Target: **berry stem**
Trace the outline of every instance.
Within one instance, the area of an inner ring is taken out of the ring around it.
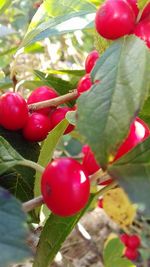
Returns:
[[[40,206],[44,203],[43,198],[44,197],[41,196],[37,197],[26,202],[22,204],[22,207],[23,211],[27,213],[28,212],[34,209],[39,206]]]
[[[71,100],[74,100],[77,96],[77,91],[76,88],[73,92],[57,97],[50,100],[47,100],[40,102],[28,105],[29,110],[37,110],[42,108],[54,106],[55,107],[65,103]]]
[[[106,186],[102,189],[97,192],[96,192],[95,196],[101,196],[111,189],[112,189],[117,186],[117,183],[118,182],[114,181],[112,183]]]
[[[25,160],[20,161],[19,164],[20,165],[26,166],[30,167],[34,169],[42,174],[44,172],[45,168],[44,168],[40,165],[39,164],[29,160],[23,159]]]
[[[137,24],[140,20],[142,14],[144,10],[147,5],[147,3],[146,3],[143,8],[139,11],[136,21]]]

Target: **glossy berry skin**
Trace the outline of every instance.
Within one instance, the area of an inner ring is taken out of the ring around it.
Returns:
[[[98,10],[96,14],[95,20],[95,24],[97,32],[103,37],[107,39],[114,40],[123,36],[131,33],[134,28],[135,24],[135,15],[131,7],[126,1],[120,0],[107,0]]]
[[[89,198],[90,190],[90,186],[89,179],[83,168],[80,163],[71,158],[61,158],[53,160],[53,162],[48,164],[42,176],[41,185],[41,190],[43,197],[45,203],[52,212],[60,216],[70,216],[75,214],[84,208]]]
[[[35,89],[30,95],[27,100],[27,103],[30,104],[31,104],[44,101],[47,100],[48,100],[58,97],[58,95],[56,91],[54,89],[47,86],[42,86],[40,87]],[[49,114],[51,110],[51,108],[47,107],[48,108],[43,108],[36,111],[36,112],[41,113],[45,115],[49,115]]]
[[[146,7],[145,7],[141,16],[140,21],[145,19],[146,18],[150,17],[150,3],[148,3]]]
[[[97,51],[95,50],[93,51],[91,51],[87,57],[85,63],[85,67],[86,73],[90,73],[91,72],[93,68],[96,63],[96,62],[99,58],[99,55]]]
[[[86,91],[87,91],[91,88],[92,84],[92,82],[89,74],[87,74],[83,76],[79,81],[77,87],[78,96],[79,96]]]
[[[125,251],[124,256],[130,260],[133,261],[137,260],[137,259],[139,255],[138,251],[136,250],[131,249],[127,247]]]
[[[98,171],[100,169],[100,165],[97,162],[93,153],[91,149],[88,145],[84,145],[82,148],[82,152],[84,155],[82,162],[82,165],[87,172],[89,176],[90,175],[91,175]]]
[[[128,3],[131,7],[135,15],[136,18],[139,12],[139,9],[137,3],[138,5],[137,0],[124,0],[128,2]]]
[[[28,107],[25,100],[22,97],[22,96],[17,93],[11,92],[7,92],[0,97],[0,125],[9,130],[18,130],[24,127],[25,124],[28,118]]]
[[[129,235],[124,233],[124,235],[123,233],[120,237],[121,242],[126,246],[128,246],[128,242],[130,237],[129,236]]]
[[[48,132],[49,132],[51,127],[49,118],[45,115],[38,113],[32,113],[29,117],[23,129],[23,135],[26,140],[33,142],[39,142],[44,140],[47,136]]]
[[[139,236],[135,235],[133,235],[129,236],[129,237],[127,245],[128,247],[134,250],[135,249],[136,249],[140,246],[141,242]]]
[[[98,200],[98,207],[102,209],[103,209],[103,198],[102,198]]]
[[[150,49],[150,15],[149,17],[144,20],[143,20],[137,24],[134,30],[134,34],[146,42],[147,45]]]
[[[55,128],[65,117],[67,112],[70,111],[72,111],[72,109],[68,107],[60,107],[53,111],[50,117],[51,127],[51,129]],[[75,126],[71,124],[69,124],[64,133],[65,134],[67,134],[74,130]]]
[[[116,153],[115,160],[116,160],[128,152],[132,149],[138,144],[143,141],[148,137],[150,136],[150,131],[148,127],[145,122],[141,120],[141,119],[137,117],[133,123],[131,124],[129,134],[128,136],[122,144],[118,150],[117,155]]]

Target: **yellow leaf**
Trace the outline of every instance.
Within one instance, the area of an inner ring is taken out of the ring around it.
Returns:
[[[133,223],[134,218],[136,214],[136,209],[135,205],[131,204],[130,199],[129,201],[128,197],[123,190],[124,189],[119,188],[115,188],[107,192],[103,197],[103,207],[105,211],[111,219],[121,226],[123,228],[125,228],[129,226]]]

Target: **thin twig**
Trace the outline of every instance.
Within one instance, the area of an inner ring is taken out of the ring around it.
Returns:
[[[65,103],[72,100],[76,99],[77,95],[77,91],[76,88],[73,92],[57,97],[50,100],[47,100],[40,102],[28,105],[29,110],[36,110],[47,107],[51,107],[51,106],[55,107]]]
[[[44,203],[43,198],[44,197],[40,196],[38,197],[33,199],[26,202],[22,204],[22,208],[24,212],[28,212],[34,209],[39,206],[40,206]]]

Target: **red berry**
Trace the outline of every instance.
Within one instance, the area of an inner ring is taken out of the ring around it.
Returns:
[[[146,42],[147,45],[150,49],[150,16],[148,17],[144,20],[143,20],[137,24],[134,30],[134,34],[139,37]]]
[[[118,38],[131,33],[135,26],[135,15],[131,7],[126,1],[118,0],[107,0],[98,10],[96,14],[95,20],[95,24],[97,32],[102,36],[107,39],[114,40]]]
[[[86,73],[90,73],[96,63],[96,62],[99,58],[99,55],[97,51],[95,50],[91,52],[90,52],[86,59],[85,63],[85,67]]]
[[[0,97],[0,122],[3,127],[9,130],[18,130],[24,127],[25,124],[28,118],[28,107],[25,100],[22,97],[22,96],[17,93],[11,92],[7,92]]]
[[[26,124],[25,125],[23,129],[23,136],[29,141],[34,142],[38,142],[44,140],[47,136],[48,132],[49,132],[51,127],[50,126],[50,122],[49,118],[45,115],[38,113],[32,113],[29,117]]]
[[[134,261],[138,258],[139,254],[137,250],[129,249],[131,248],[126,248],[124,256],[130,260]]]
[[[120,237],[121,242],[126,246],[128,245],[129,235],[124,233],[124,235],[123,233]]]
[[[70,111],[72,111],[72,109],[68,107],[59,107],[61,108],[56,108],[58,109],[54,110],[50,117],[51,125],[52,128],[51,129],[55,128],[65,117],[67,112]],[[71,124],[70,123],[64,133],[65,134],[67,134],[74,130],[75,126]]]
[[[103,198],[102,198],[98,200],[98,207],[102,209],[103,209]]]
[[[104,186],[108,185],[112,183],[113,179],[109,179],[105,181],[99,183],[99,185]]]
[[[139,20],[142,20],[150,16],[150,3],[148,3],[146,7],[145,7],[141,16],[141,19]]]
[[[80,80],[79,80],[77,88],[78,94],[79,97],[83,92],[87,91],[91,88],[92,84],[92,82],[89,74],[84,75]]]
[[[58,97],[58,95],[56,91],[54,89],[47,86],[42,86],[40,87],[35,89],[30,95],[27,100],[27,103],[30,104],[31,104],[43,101],[52,99]],[[51,108],[47,107],[49,108],[43,108],[36,111],[36,112],[41,113],[47,115],[48,115],[51,109]]]
[[[89,198],[90,190],[90,186],[89,179],[80,163],[79,163],[73,159],[69,158],[60,158],[55,160],[51,163],[49,163],[44,172],[42,176],[41,185],[41,189],[43,197],[45,203],[52,212],[60,216],[70,216],[75,214],[84,208]]]
[[[131,235],[130,237],[129,235],[129,238],[127,246],[132,249],[137,249],[140,245],[141,242],[139,236],[135,235]]]
[[[118,150],[117,155],[116,153],[115,160],[116,160],[132,149],[138,144],[143,141],[149,136],[150,136],[150,131],[148,127],[145,123],[145,122],[140,119],[141,118],[136,118],[134,122],[131,124],[129,134],[128,136],[122,144]]]
[[[135,14],[136,18],[138,14],[139,13],[139,9],[137,4],[137,0],[126,0],[133,10]]]
[[[90,175],[91,175],[98,171],[100,169],[100,165],[97,162],[91,149],[88,145],[84,145],[82,149],[82,151],[84,154],[84,156],[82,161],[82,165],[87,172],[89,176]]]

